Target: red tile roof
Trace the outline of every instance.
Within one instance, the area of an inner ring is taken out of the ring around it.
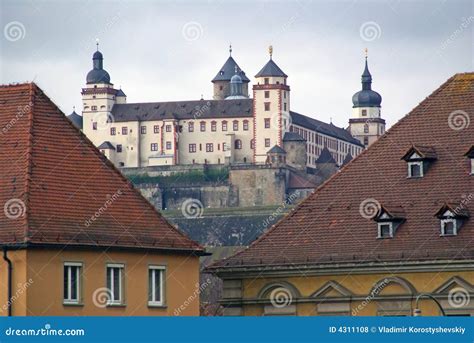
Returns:
[[[474,142],[474,73],[456,74],[395,125],[387,133],[330,179],[265,234],[258,239],[247,249],[229,258],[216,263],[209,269],[244,268],[301,265],[341,262],[412,261],[440,259],[474,259],[474,215],[466,221],[456,237],[440,237],[440,220],[434,216],[445,203],[456,203],[474,214],[474,176],[470,175],[469,160],[465,155]],[[436,151],[437,160],[433,162],[423,178],[407,179],[407,162],[401,159],[411,146],[429,146]],[[377,225],[373,218],[382,205],[389,209],[402,208],[406,221],[399,226],[393,239],[377,239]]]
[[[3,210],[0,216],[0,245],[46,245],[161,249],[174,252],[203,253],[203,248],[168,223],[113,166],[93,145],[83,134],[79,132],[45,94],[34,84],[0,86],[0,204]]]

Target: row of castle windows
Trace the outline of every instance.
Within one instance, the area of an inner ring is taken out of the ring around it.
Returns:
[[[205,133],[207,124],[204,120],[199,123],[200,131]],[[239,121],[235,119],[232,123],[233,132],[234,131],[238,131],[239,129]],[[249,121],[244,119],[243,124],[243,128],[244,132],[249,130]],[[212,120],[211,125],[211,129],[212,133],[217,131],[217,122]],[[222,121],[221,126],[222,131],[227,131],[228,129],[228,125],[227,121]],[[194,132],[194,122],[189,122],[188,125],[188,132]]]
[[[296,127],[292,125],[289,131],[297,133],[306,139],[308,143],[313,143],[320,146],[324,146],[331,150],[341,152],[345,154],[349,153],[353,156],[356,156],[362,149],[352,144],[344,142],[339,140],[326,137],[312,131]]]
[[[242,149],[243,145],[242,140],[236,139],[234,142],[234,149],[238,150]],[[188,147],[190,153],[194,153],[197,152],[197,143],[191,143]],[[205,143],[206,152],[214,152],[214,143]],[[150,143],[150,151],[158,151],[158,143]],[[124,150],[122,144],[117,144],[116,149],[116,153],[120,153]],[[172,150],[172,142],[170,141],[165,142],[166,150]],[[253,138],[250,142],[250,149],[254,149],[255,146]],[[270,139],[265,139],[265,146],[268,147],[270,146]],[[222,143],[222,150],[226,152],[226,143]],[[217,145],[217,150],[220,151],[221,145],[219,142]],[[202,151],[202,144],[199,144],[199,151]]]

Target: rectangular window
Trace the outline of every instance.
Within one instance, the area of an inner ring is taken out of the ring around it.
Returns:
[[[419,161],[421,162],[409,162],[408,165],[408,176],[411,178],[423,177],[423,162]]]
[[[151,151],[158,151],[158,144],[156,143],[151,143]]]
[[[165,267],[161,266],[150,266],[148,276],[148,306],[163,306],[165,302],[164,301],[164,293]]]
[[[196,151],[196,144],[189,144],[189,152],[191,153],[195,153]]]
[[[269,84],[269,78],[264,78],[264,84],[267,85]]]
[[[266,128],[270,128],[270,118],[264,118],[264,127]]]
[[[265,138],[265,147],[270,147],[270,139],[269,138]]]
[[[124,266],[121,264],[108,264],[106,270],[107,288],[109,292],[108,296],[108,300],[107,305],[121,305],[124,303],[123,288],[123,272]]]
[[[146,134],[146,126],[141,126],[140,130],[141,134]]]
[[[284,103],[284,111],[287,111],[287,103]]]
[[[206,152],[213,152],[213,143],[206,143]]]
[[[92,124],[92,128],[93,130],[97,130],[97,122],[93,122]]]
[[[214,121],[212,121],[211,124],[211,131],[214,132],[217,130],[217,123]]]
[[[264,97],[266,98],[270,98],[270,92],[269,91],[265,91],[264,93]]]
[[[93,111],[97,111],[97,106],[91,106],[91,110]]]
[[[200,121],[200,130],[201,132],[205,132],[206,130],[206,122],[202,121],[201,123]]]
[[[238,127],[239,127],[238,121],[233,121],[233,131],[238,131]]]
[[[154,132],[155,134],[159,133],[159,125],[154,125]]]
[[[266,111],[270,111],[270,102],[265,102],[264,105],[264,110]]]
[[[249,125],[248,121],[245,120],[243,123],[243,129],[244,131],[248,131],[249,129]]]
[[[111,136],[116,135],[116,128],[115,127],[111,127],[110,130],[110,134],[113,135]]]
[[[128,133],[128,128],[126,127],[122,127],[122,135],[127,135]]]
[[[188,125],[188,132],[194,132],[194,122],[189,122]]]
[[[166,132],[172,132],[172,125],[166,125]]]
[[[441,222],[441,235],[446,236],[456,235],[457,233],[457,228],[456,219],[442,219]]]
[[[222,131],[227,131],[227,123],[228,122],[224,121],[222,123]]]
[[[378,238],[393,238],[392,223],[388,222],[389,223],[383,222],[385,223],[378,223]]]
[[[122,145],[121,144],[117,144],[116,149],[117,153],[121,153],[122,151]]]
[[[172,148],[172,146],[171,141],[167,141],[166,144],[166,148],[167,150],[171,150]]]
[[[79,304],[81,301],[81,280],[82,263],[65,262],[64,265],[64,297],[63,299],[65,304]]]

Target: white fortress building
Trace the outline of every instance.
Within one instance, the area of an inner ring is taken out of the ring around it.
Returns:
[[[83,109],[81,116],[74,112],[68,117],[118,167],[141,167],[186,164],[268,164],[267,152],[276,146],[280,148],[292,146],[284,141],[306,141],[306,167],[314,168],[323,149],[327,148],[338,165],[345,164],[385,132],[385,122],[380,116],[381,95],[371,90],[372,78],[368,70],[367,59],[362,77],[362,90],[353,96],[353,112],[348,129],[340,128],[292,111],[288,76],[278,66],[272,58],[272,48],[270,47],[270,59],[255,76],[250,97],[248,93],[250,80],[232,57],[232,48],[229,57],[212,81],[214,93],[213,100],[205,100],[140,103],[127,103],[126,93],[113,87],[109,73],[104,69],[102,53],[98,49],[93,55],[93,68],[87,75],[86,87],[82,89]],[[288,152],[287,158],[293,155]]]

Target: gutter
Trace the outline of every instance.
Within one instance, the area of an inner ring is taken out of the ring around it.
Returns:
[[[12,265],[12,261],[8,258],[7,254],[7,250],[8,251],[6,247],[3,247],[3,259],[7,262],[8,266],[8,278],[7,282],[8,284],[8,300],[7,304],[8,308],[8,316],[11,317],[12,315],[12,272],[13,268]]]

